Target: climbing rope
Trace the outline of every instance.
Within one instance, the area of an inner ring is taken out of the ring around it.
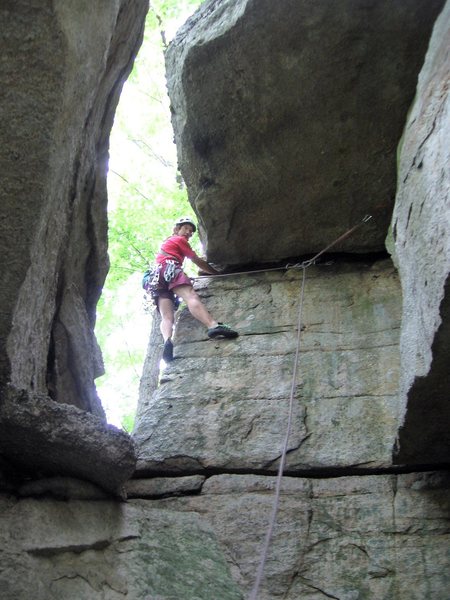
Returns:
[[[272,513],[262,552],[254,586],[248,600],[257,600],[257,596],[264,572],[267,555],[275,524],[278,510],[282,479],[285,465],[289,439],[291,431],[293,414],[295,386],[296,382],[299,358],[301,335],[302,316],[306,275],[306,267],[302,267],[303,274],[300,292],[299,308],[297,322],[297,339],[292,380],[290,391],[288,418],[287,427],[283,446],[280,461],[276,483],[275,495],[273,504]]]
[[[303,273],[299,296],[299,306],[297,322],[297,338],[290,392],[287,428],[281,454],[276,483],[275,493],[270,521],[261,553],[260,560],[254,584],[250,594],[248,600],[256,600],[263,577],[268,552],[276,521],[278,511],[282,480],[288,448],[288,444],[292,426],[295,388],[296,384],[301,340],[302,317],[304,300],[304,294],[306,278],[306,269],[313,265],[319,256],[323,254],[330,248],[350,235],[357,229],[372,218],[370,215],[366,215],[360,222],[331,243],[312,258],[300,264],[289,266],[289,268],[301,268]]]

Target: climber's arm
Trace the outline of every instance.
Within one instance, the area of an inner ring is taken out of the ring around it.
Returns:
[[[215,274],[219,274],[219,272],[207,262],[196,255],[190,259],[194,262],[195,265],[199,267],[200,270],[213,275]]]

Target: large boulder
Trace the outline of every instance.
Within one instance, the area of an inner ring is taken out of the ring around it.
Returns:
[[[423,69],[420,74],[415,101],[409,114],[399,152],[398,189],[392,223],[392,234],[389,241],[401,278],[403,305],[401,341],[401,371],[399,405],[401,424],[396,462],[412,464],[450,463],[450,386],[449,367],[450,345],[450,97],[448,92],[450,81],[450,4],[449,2],[436,23]]]
[[[18,472],[29,478],[35,478],[41,475],[67,475],[93,482],[112,493],[123,495],[121,486],[134,472],[136,461],[133,444],[129,435],[113,426],[105,424],[104,420],[78,408],[58,403],[44,395],[34,394],[8,387],[0,396],[0,454],[7,457],[10,465]]]
[[[443,0],[410,0],[406,2],[351,0],[309,2],[296,0],[212,0],[205,2],[180,31],[167,52],[167,77],[180,168],[188,187],[190,200],[199,220],[209,258],[216,263],[231,264],[270,262],[321,250],[367,213],[375,214],[370,226],[337,246],[337,251],[368,252],[382,250],[395,195],[396,175],[396,149],[412,99],[434,20],[443,5]]]

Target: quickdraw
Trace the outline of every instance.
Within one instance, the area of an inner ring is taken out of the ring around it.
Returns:
[[[173,260],[166,260],[163,264],[155,265],[149,268],[144,274],[142,282],[142,287],[148,291],[149,289],[158,287],[160,282],[161,272],[165,281],[169,284],[181,270],[181,269],[177,262]]]
[[[166,260],[165,262],[165,266],[163,274],[164,280],[168,283],[170,283],[175,277],[180,270],[179,267],[177,270],[177,265],[175,261],[171,260]]]

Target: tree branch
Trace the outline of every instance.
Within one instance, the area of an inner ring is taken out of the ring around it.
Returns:
[[[134,184],[129,181],[123,176],[117,172],[112,169],[108,170],[120,178],[134,189],[145,199],[149,201],[151,201],[151,199],[140,191],[140,189]]]
[[[164,50],[164,53],[167,49],[168,45],[166,39],[165,31],[162,29],[163,25],[163,21],[159,15],[155,10],[150,1],[149,6],[149,8],[154,14],[157,20],[160,27],[160,33]]]

